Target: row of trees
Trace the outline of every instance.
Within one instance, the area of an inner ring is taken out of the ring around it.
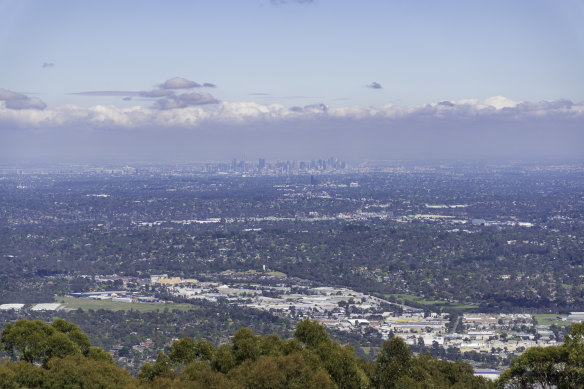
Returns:
[[[377,360],[373,363],[356,357],[351,346],[343,346],[331,340],[324,327],[315,321],[306,320],[299,323],[292,339],[281,339],[278,335],[259,336],[246,328],[239,329],[229,343],[216,347],[212,342],[185,337],[172,344],[167,355],[161,352],[154,363],[145,363],[136,378],[114,364],[110,356],[102,350],[90,346],[86,335],[74,324],[58,318],[51,325],[40,321],[19,320],[5,327],[0,338],[3,349],[19,360],[0,362],[0,388],[136,388],[320,388],[470,388],[487,388],[493,385],[484,379],[474,376],[472,368],[468,364],[443,361],[427,355],[412,356],[408,347],[400,338],[393,338],[385,342]]]
[[[173,343],[167,354],[159,353],[155,363],[145,363],[135,379],[127,371],[115,365],[110,355],[99,348],[90,346],[88,338],[76,325],[60,318],[50,324],[40,321],[19,320],[3,329],[0,339],[0,346],[15,359],[0,361],[0,388],[192,388],[491,388],[571,388],[584,387],[584,323],[573,325],[562,346],[534,347],[512,361],[510,368],[494,383],[473,375],[473,368],[466,363],[440,360],[427,354],[412,355],[407,345],[398,337],[385,341],[376,362],[366,361],[356,357],[351,346],[343,346],[331,340],[324,327],[315,321],[306,320],[299,322],[292,339],[282,339],[276,335],[258,336],[247,328],[240,328],[229,343],[216,347],[212,342],[185,337]]]

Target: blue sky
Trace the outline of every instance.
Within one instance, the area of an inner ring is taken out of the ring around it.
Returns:
[[[49,131],[43,143],[74,127],[89,128],[105,140],[105,131],[125,130],[151,123],[170,130],[178,146],[185,141],[183,130],[208,132],[210,144],[222,144],[218,139],[211,142],[213,128],[228,126],[239,135],[255,136],[248,129],[269,123],[267,131],[320,128],[344,117],[347,134],[346,154],[366,156],[368,146],[359,154],[349,150],[350,140],[365,123],[371,133],[385,129],[388,140],[394,129],[407,127],[428,109],[445,100],[452,103],[445,120],[443,105],[430,115],[436,121],[450,120],[453,126],[468,126],[468,109],[475,109],[473,125],[482,125],[495,118],[499,128],[529,126],[536,115],[553,115],[555,124],[577,131],[565,135],[566,143],[580,142],[584,90],[584,1],[350,1],[346,0],[278,1],[50,1],[0,1],[0,128],[14,158],[34,152],[19,142],[36,137],[31,131]],[[212,86],[174,89],[160,86],[172,78]],[[71,148],[88,148],[86,137],[78,135]],[[258,145],[248,155],[267,154]],[[200,157],[209,158],[212,150],[207,147]],[[265,144],[265,149],[273,150],[276,144]],[[172,143],[163,154],[172,154]],[[509,110],[516,110],[512,124]],[[425,127],[436,127],[431,120]],[[131,135],[123,134],[129,143]]]

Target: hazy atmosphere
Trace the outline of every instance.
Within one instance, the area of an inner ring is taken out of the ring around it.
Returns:
[[[96,2],[56,1],[0,1],[0,162],[143,160],[162,161],[243,158],[310,158],[333,155],[350,160],[378,159],[479,158],[584,158],[584,4],[579,1],[513,1],[469,2],[296,0],[201,2],[104,1]]]

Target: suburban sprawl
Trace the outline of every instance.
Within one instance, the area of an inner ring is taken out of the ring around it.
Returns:
[[[290,335],[296,324],[305,318],[319,320],[339,342],[353,345],[360,356],[374,358],[384,340],[399,336],[416,352],[428,352],[442,359],[469,361],[478,373],[493,377],[529,347],[561,345],[571,325],[584,320],[584,250],[584,168],[579,164],[452,166],[429,167],[395,163],[354,165],[333,158],[314,161],[256,161],[207,162],[196,165],[153,166],[147,165],[99,167],[77,166],[26,169],[0,168],[0,277],[0,326],[20,318],[49,320],[58,316],[76,322],[95,343],[110,353],[119,364],[135,372],[183,335],[204,337],[216,344],[227,343],[237,328],[247,325],[260,334]]]

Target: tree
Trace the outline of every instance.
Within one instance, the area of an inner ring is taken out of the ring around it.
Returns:
[[[374,379],[376,386],[380,388],[394,388],[397,381],[401,376],[407,376],[411,374],[412,365],[409,347],[405,343],[400,337],[394,337],[385,341],[380,351],[377,361],[377,367]]]
[[[138,378],[141,382],[146,383],[154,381],[157,378],[169,378],[171,379],[175,377],[175,374],[171,367],[171,363],[170,358],[163,353],[158,353],[156,361],[154,364],[146,363],[144,364],[138,374]]]
[[[557,387],[562,380],[563,372],[563,363],[567,358],[567,354],[564,347],[560,346],[552,346],[548,347],[531,347],[520,356],[512,360],[510,367],[500,375],[498,382],[498,386],[502,388],[506,387],[515,388],[526,388],[539,386],[545,388]]]
[[[212,361],[212,365],[214,369],[224,374],[230,371],[236,364],[235,357],[231,348],[229,345],[223,344],[218,347],[215,353]]]
[[[222,373],[215,370],[207,363],[200,361],[195,361],[184,368],[179,377],[180,380],[184,382],[188,382],[188,387],[196,389],[231,389],[237,386]]]
[[[197,359],[195,348],[196,344],[194,339],[188,337],[184,337],[179,340],[174,342],[170,347],[168,356],[173,363],[178,364],[183,364],[185,365],[194,361]]]
[[[323,343],[327,343],[331,341],[328,335],[324,326],[319,323],[315,320],[306,319],[299,322],[294,333],[294,337],[303,343],[310,348],[314,348]]]
[[[48,371],[32,364],[24,361],[11,362],[5,361],[0,361],[0,388],[12,389],[13,388],[37,388],[42,387],[43,383],[47,380]]]
[[[210,363],[213,358],[213,354],[215,353],[215,347],[213,343],[203,340],[196,341],[191,338],[185,337],[172,344],[169,350],[169,359],[175,364],[179,364],[186,365],[196,360],[201,360]]]
[[[267,355],[265,356],[271,355],[275,356],[284,355],[285,351],[284,350],[285,347],[283,342],[278,335],[274,334],[270,334],[261,338],[260,343],[260,347],[261,355]]]
[[[245,327],[236,331],[233,337],[232,342],[232,347],[235,359],[238,364],[248,359],[256,360],[260,355],[259,339],[250,329]]]
[[[299,354],[284,356],[263,356],[256,361],[248,360],[236,368],[232,370],[229,375],[235,383],[240,383],[243,387],[250,388],[294,388],[301,389],[305,388],[324,389],[335,387],[328,374],[321,368],[314,369],[309,366]]]
[[[512,360],[510,367],[502,373],[497,382],[497,386],[501,388],[524,388],[538,386],[545,388],[555,387],[560,388],[584,387],[584,323],[573,324],[562,346],[536,347],[530,348],[520,356]]]
[[[105,389],[124,388],[129,388],[134,387],[134,380],[127,371],[119,367],[110,361],[88,359],[80,355],[70,355],[64,358],[55,358],[48,362],[48,372],[46,383],[43,387],[56,388],[101,388]]]
[[[18,320],[14,324],[8,323],[3,330],[0,339],[3,347],[9,354],[13,355],[26,362],[41,362],[45,364],[53,357],[58,357],[62,358],[68,355],[79,354],[86,355],[89,351],[89,339],[75,324],[67,322],[62,319],[56,319],[51,325],[38,320],[33,321],[25,320]]]
[[[115,365],[111,356],[100,348],[91,347],[87,336],[74,324],[61,319],[57,319],[50,325],[39,320],[33,321],[19,320],[13,324],[8,323],[2,332],[1,339],[2,347],[7,351],[21,360],[16,362],[0,363],[0,388],[58,388],[129,388],[134,387],[134,380],[127,371]],[[31,362],[42,362],[42,366],[36,366]]]

